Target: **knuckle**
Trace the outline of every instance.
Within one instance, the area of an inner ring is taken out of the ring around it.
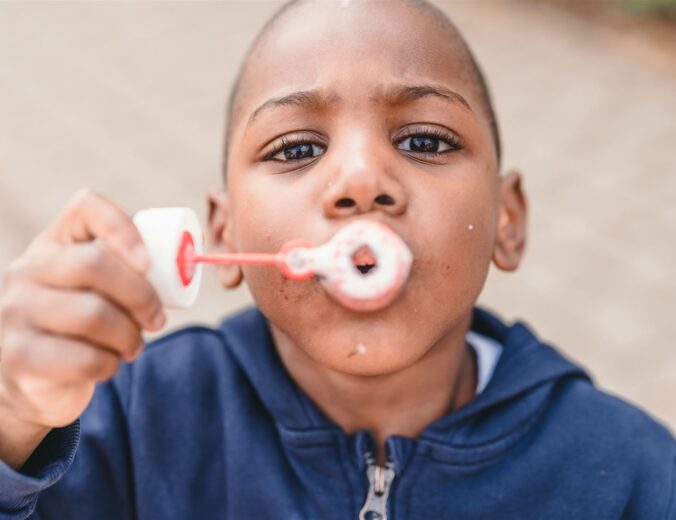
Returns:
[[[90,347],[80,356],[78,358],[74,364],[74,367],[81,378],[85,380],[91,380],[96,378],[101,368],[102,363],[98,353],[94,347]]]
[[[84,188],[77,191],[73,196],[67,205],[65,213],[70,216],[77,217],[81,215],[84,208],[88,206],[98,196],[90,189]]]
[[[101,229],[103,234],[109,239],[118,237],[124,233],[124,223],[116,215],[111,218],[106,218],[105,220],[101,221],[99,225]]]
[[[31,361],[32,357],[28,347],[19,334],[6,334],[3,340],[3,346],[1,354],[1,362],[3,374],[10,376],[10,379],[15,379],[21,374],[25,373]]]
[[[83,274],[90,278],[99,275],[103,271],[105,262],[105,254],[103,250],[94,243],[92,243],[82,247],[79,255],[80,261],[80,265],[76,268]]]
[[[105,364],[99,377],[99,381],[108,381],[113,378],[118,371],[121,363],[118,358],[112,358],[109,362]]]
[[[1,285],[2,289],[2,293],[5,293],[11,285],[17,278],[18,275],[17,268],[13,261],[5,270],[2,275]]]
[[[131,252],[134,247],[142,242],[140,237],[136,231],[131,220],[125,215],[116,215],[111,218],[101,223],[102,232],[106,237],[109,245],[127,252]]]
[[[110,319],[110,308],[102,298],[93,294],[91,295],[83,295],[81,300],[78,318],[84,331],[90,333],[95,333],[106,327]]]
[[[134,330],[134,332],[130,335],[128,339],[125,343],[124,350],[124,356],[130,356],[136,354],[142,344],[142,338],[138,330]]]
[[[94,380],[107,380],[113,377],[119,368],[120,362],[118,358],[113,355],[98,351],[92,350],[91,354],[92,354],[82,368],[82,372],[87,379]]]
[[[9,396],[15,396],[20,395],[20,391],[21,386],[20,379],[15,373],[11,372],[4,367],[4,365],[0,364],[0,377],[2,377],[2,383],[4,388]]]
[[[11,332],[20,324],[26,322],[29,313],[30,305],[25,304],[26,298],[20,295],[21,292],[18,288],[5,291],[0,301],[0,321],[3,326],[3,332],[5,337]],[[7,340],[3,340],[3,344]]]
[[[141,332],[137,325],[130,319],[125,318],[118,328],[118,333],[119,335],[117,341],[119,352],[126,356],[133,354],[136,350],[141,341]]]
[[[138,311],[151,316],[155,314],[159,310],[160,306],[159,298],[152,287],[147,283],[145,283],[140,286],[137,296],[136,307]]]
[[[12,260],[3,273],[1,282],[2,292],[3,293],[7,292],[12,285],[23,278],[25,270],[25,262],[20,258]]]
[[[16,300],[10,294],[5,294],[0,302],[0,322],[2,322],[5,334],[6,335],[9,328],[16,320],[20,314],[20,312],[17,308]]]
[[[76,192],[73,196],[71,200],[70,206],[73,208],[78,208],[83,205],[91,203],[92,200],[99,198],[98,194],[89,188],[82,188]]]
[[[121,215],[120,218],[116,218],[110,225],[109,234],[115,239],[124,247],[130,250],[135,246],[142,243],[140,236],[133,225],[133,222],[125,215]]]

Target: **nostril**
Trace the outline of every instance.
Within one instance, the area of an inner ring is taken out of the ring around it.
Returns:
[[[356,204],[354,200],[349,198],[342,198],[338,200],[337,200],[335,204],[336,207],[343,208],[353,207]]]
[[[395,203],[394,199],[389,195],[385,194],[382,194],[378,196],[373,200],[378,204],[385,205],[394,205]]]

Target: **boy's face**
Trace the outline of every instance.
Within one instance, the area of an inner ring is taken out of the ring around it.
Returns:
[[[383,222],[395,230],[409,246],[415,258],[410,277],[401,295],[389,307],[373,313],[356,313],[336,304],[317,281],[289,282],[275,268],[248,266],[242,268],[253,297],[271,324],[316,361],[336,370],[356,374],[385,374],[413,364],[433,346],[463,332],[485,280],[491,257],[504,269],[516,268],[523,244],[523,204],[516,176],[500,179],[490,125],[460,47],[428,17],[397,3],[361,3],[347,6],[334,2],[301,7],[277,25],[253,54],[244,75],[229,142],[227,199],[215,204],[215,211],[227,214],[227,229],[218,232],[226,248],[242,252],[275,252],[289,239],[300,238],[321,245],[347,223],[360,218]],[[354,355],[357,344],[365,345],[365,352]]]

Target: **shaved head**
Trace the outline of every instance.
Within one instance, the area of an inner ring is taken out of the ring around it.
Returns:
[[[494,143],[497,160],[499,165],[501,154],[501,144],[499,131],[491,96],[483,73],[463,36],[444,12],[428,0],[390,0],[382,5],[396,3],[424,17],[445,33],[449,45],[453,50],[454,54],[463,64],[463,76],[475,90],[481,103],[481,109],[489,123]],[[300,16],[305,8],[316,9],[322,7],[314,0],[291,0],[282,6],[266,23],[256,37],[243,60],[229,96],[227,111],[224,153],[224,171],[226,167],[230,136],[234,121],[240,116],[242,99],[247,87],[249,66],[265,48],[279,29],[286,23],[294,20],[294,17]],[[350,3],[360,4],[370,0],[340,0],[347,9]]]

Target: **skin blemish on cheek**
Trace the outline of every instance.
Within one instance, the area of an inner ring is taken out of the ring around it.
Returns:
[[[474,229],[474,225],[473,224],[469,224],[468,226],[468,230],[472,231]]]

